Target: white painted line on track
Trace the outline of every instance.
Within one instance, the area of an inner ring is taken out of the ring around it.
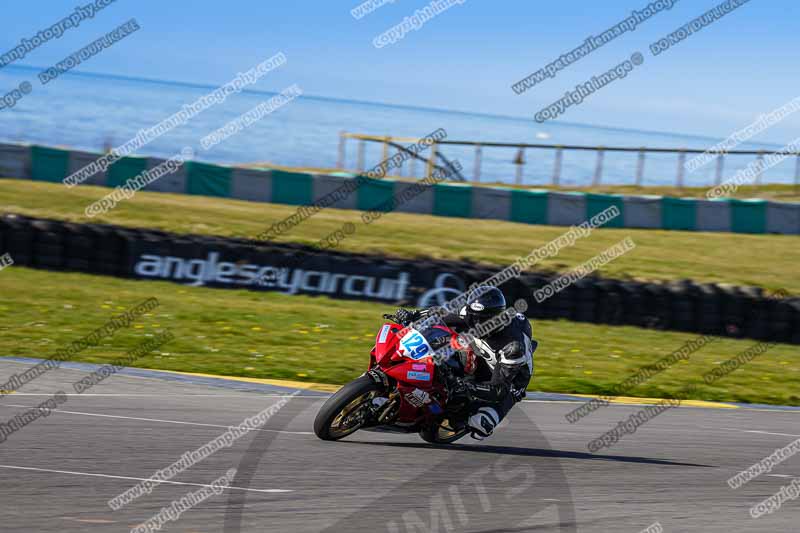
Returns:
[[[134,417],[93,413],[69,411],[60,409],[51,410],[52,413],[99,417],[141,421],[185,425],[221,428],[228,430],[232,425],[227,426],[223,425],[189,422],[169,420]],[[279,430],[261,428],[252,430],[248,429],[247,431],[258,431],[280,433],[285,434],[312,435],[312,432],[306,432]],[[5,404],[0,406],[1,407],[34,408],[37,406],[29,406],[14,404]]]
[[[790,478],[799,477],[797,476],[782,474],[766,474],[767,477],[787,478]]]
[[[49,473],[53,473],[94,477],[140,481],[150,481],[158,483],[178,485],[203,487],[214,488],[208,484],[170,481],[158,480],[150,478],[143,478],[93,473],[68,471],[17,466],[13,465],[0,465],[0,468],[13,469]],[[251,492],[270,493],[282,493],[293,492],[293,490],[285,489],[257,489],[232,486],[222,487],[229,490],[239,490]]]
[[[724,430],[741,432],[748,433],[761,434],[777,436],[796,437],[800,437],[800,435],[794,434],[779,433],[775,432],[770,432],[759,430],[746,430],[735,428],[718,428]]]

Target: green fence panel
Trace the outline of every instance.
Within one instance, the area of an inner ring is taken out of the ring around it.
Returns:
[[[147,167],[147,158],[131,157],[124,157],[109,166],[107,174],[107,184],[110,188],[124,185],[130,179],[135,177],[145,171]]]
[[[362,176],[362,180],[357,190],[358,194],[357,199],[357,208],[360,210],[389,211],[393,210],[392,201],[394,193],[394,181],[390,180],[380,180],[372,179]]]
[[[272,202],[277,203],[295,205],[308,205],[312,203],[312,183],[313,177],[309,174],[280,171],[271,171],[272,181]]]
[[[471,217],[472,205],[472,186],[451,185],[438,183],[440,184],[434,184],[434,207],[433,214],[439,216],[460,217],[467,218]]]
[[[669,230],[687,230],[692,231],[696,230],[696,213],[695,202],[693,199],[673,198],[665,198],[662,199],[662,228]]]
[[[31,175],[33,180],[56,182],[60,182],[68,176],[69,160],[69,152],[64,150],[50,148],[38,146],[31,146]]]
[[[185,164],[187,177],[187,188],[188,194],[230,198],[232,169],[228,167],[196,162],[192,161]]]
[[[622,196],[614,195],[594,194],[590,193],[586,195],[586,220],[589,220],[596,215],[614,206],[619,210],[619,215],[605,223],[602,227],[615,228],[620,228],[625,227],[624,201]]]
[[[732,231],[738,233],[766,233],[766,209],[767,203],[763,200],[758,199],[744,200],[739,200],[731,199],[731,221]]]
[[[548,191],[535,191],[514,189],[511,193],[511,221],[532,224],[547,224],[548,206]]]

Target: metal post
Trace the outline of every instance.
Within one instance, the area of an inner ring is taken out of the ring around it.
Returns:
[[[593,186],[596,186],[600,184],[602,177],[603,166],[604,154],[604,150],[602,147],[598,147],[598,154],[595,171],[593,179]]]
[[[636,186],[638,187],[642,185],[644,173],[645,155],[645,151],[644,147],[639,150],[638,156],[636,176]]]
[[[338,153],[338,161],[337,168],[340,170],[344,170],[345,161],[346,157],[346,133],[343,129],[340,134]]]
[[[677,176],[676,180],[676,184],[678,188],[684,188],[684,176],[686,153],[682,149],[679,153],[678,162]]]
[[[762,181],[763,170],[764,162],[764,153],[761,151],[757,157],[758,174],[757,172],[755,183],[756,185],[760,185]]]
[[[481,167],[482,157],[482,148],[480,144],[477,144],[475,148],[476,148],[475,153],[474,173],[473,182],[480,182]]]
[[[563,150],[560,146],[556,150],[552,180],[552,186],[559,186],[562,163]]]
[[[797,194],[800,189],[800,155],[798,155],[797,158],[796,162],[795,177],[795,194]]]
[[[357,170],[362,173],[364,169],[364,157],[365,141],[362,139],[360,139],[358,144],[357,155]]]
[[[382,164],[385,160],[386,162],[389,156],[389,145],[387,141],[391,141],[391,137],[385,135],[384,139],[382,151],[382,156],[381,160]]]
[[[724,154],[720,154],[717,159],[716,171],[715,180],[715,185],[720,185],[722,181],[723,177],[724,161]]]
[[[514,160],[514,164],[516,165],[516,173],[515,182],[518,186],[522,184],[523,171],[523,167],[525,163],[524,154],[524,148],[520,148]]]
[[[426,177],[431,179],[435,163],[437,149],[437,145],[435,141],[434,141],[430,149],[430,153],[427,168]]]
[[[416,165],[417,161],[416,157],[411,157],[410,160],[410,167],[409,169],[410,177],[415,178],[416,178]]]

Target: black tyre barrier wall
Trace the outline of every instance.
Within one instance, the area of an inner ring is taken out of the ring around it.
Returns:
[[[461,293],[467,286],[487,279],[498,270],[462,261],[392,259],[384,256],[324,251],[303,245],[252,242],[240,239],[198,235],[178,235],[159,231],[94,224],[79,224],[7,214],[0,216],[0,253],[10,253],[16,265],[56,271],[71,271],[138,279],[165,280],[197,286],[285,292],[289,294],[325,295],[336,298],[383,302],[388,305],[418,306],[439,305]],[[732,337],[800,344],[800,298],[775,298],[759,288],[696,283],[688,280],[668,283],[639,282],[587,277],[537,305],[532,294],[555,278],[552,273],[528,273],[501,286],[510,302],[523,297],[529,304],[528,317],[693,332]]]

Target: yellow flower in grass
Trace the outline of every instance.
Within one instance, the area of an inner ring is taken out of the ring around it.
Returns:
[[[255,326],[251,327],[251,330],[256,331],[261,331],[262,329],[262,328],[258,326]]]

